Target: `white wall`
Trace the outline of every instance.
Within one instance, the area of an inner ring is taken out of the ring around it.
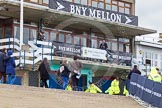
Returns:
[[[136,57],[139,61],[140,59],[145,65],[145,59],[147,58],[151,60],[151,66],[158,66],[161,70],[162,72],[162,48],[153,47],[141,45],[142,44],[136,44]],[[140,49],[142,53],[141,55],[140,53]]]

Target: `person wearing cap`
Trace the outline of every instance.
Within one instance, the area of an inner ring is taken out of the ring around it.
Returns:
[[[88,88],[87,88],[85,92],[94,93],[102,93],[102,90],[95,85],[94,83],[90,82],[90,84]]]
[[[156,82],[161,82],[161,76],[158,71],[159,69],[156,67],[152,67],[151,70],[150,74],[148,75],[148,79],[152,80]]]
[[[12,56],[13,54],[13,52],[10,48],[7,53],[8,53],[8,56],[6,58],[8,59],[5,59],[6,63],[6,73],[8,77],[8,84],[14,84],[14,82],[16,78],[16,71],[15,70],[16,66],[14,57]]]

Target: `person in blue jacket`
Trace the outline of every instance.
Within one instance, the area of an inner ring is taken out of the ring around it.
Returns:
[[[7,53],[8,54],[6,60],[5,59],[6,63],[6,73],[8,77],[8,84],[13,84],[16,78],[16,74],[15,70],[16,66],[14,57],[12,56],[13,52],[10,48]]]

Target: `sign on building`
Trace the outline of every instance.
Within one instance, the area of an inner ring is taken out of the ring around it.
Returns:
[[[53,50],[55,50],[54,53],[56,54],[69,55],[73,56],[74,55],[81,55],[81,46],[79,45],[70,44],[66,44],[61,42],[57,42],[55,41],[51,44],[53,44],[53,46],[57,47]]]
[[[136,16],[126,14],[113,11],[101,9],[102,8],[97,8],[85,5],[78,4],[70,2],[69,2],[62,0],[49,0],[49,8],[55,9],[59,11],[64,11],[72,14],[84,16],[100,19],[107,21],[115,22],[120,23],[129,24],[138,26],[138,17]]]
[[[106,56],[107,52],[105,50],[90,48],[86,47],[82,47],[82,57],[85,57],[97,59],[107,60]]]

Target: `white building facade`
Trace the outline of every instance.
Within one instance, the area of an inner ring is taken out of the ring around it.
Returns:
[[[154,66],[158,66],[159,67],[161,72],[162,72],[162,43],[157,42],[160,40],[158,39],[149,38],[137,37],[136,40],[135,44],[136,56],[135,58],[139,61],[139,63],[146,66],[145,64],[146,59],[151,60],[151,64],[150,64],[149,68]]]

